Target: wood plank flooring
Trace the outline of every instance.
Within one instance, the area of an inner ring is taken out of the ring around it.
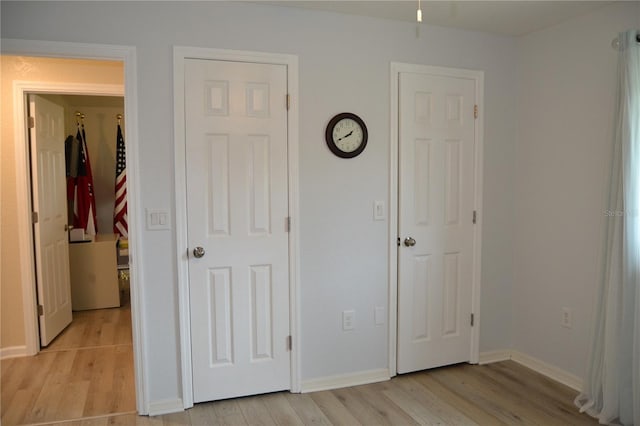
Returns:
[[[95,417],[60,423],[66,426],[97,426],[120,425],[161,426],[187,425],[447,425],[597,425],[596,421],[587,415],[578,413],[573,403],[576,392],[512,361],[506,361],[483,366],[463,364],[399,376],[385,382],[307,394],[293,394],[284,392],[199,404],[187,411],[155,417],[139,416],[131,414]],[[32,381],[38,379],[27,374]]]
[[[122,307],[118,308],[80,311],[73,312],[73,322],[45,348],[41,349],[44,352],[78,348],[99,347],[113,345],[132,345],[131,307],[129,302],[125,301]]]
[[[596,421],[584,414],[579,414],[573,403],[576,392],[512,361],[508,361],[482,366],[463,364],[399,376],[385,382],[307,394],[276,393],[200,404],[184,412],[154,417],[135,415],[135,400],[130,308],[128,304],[122,308],[75,312],[72,324],[46,348],[36,356],[3,360],[1,364],[1,425],[48,424],[84,426],[131,425],[155,426],[188,425],[489,425],[597,425]]]
[[[35,424],[122,413],[136,413],[130,304],[119,308],[73,312],[73,322],[50,345],[35,356],[1,360],[1,425]]]

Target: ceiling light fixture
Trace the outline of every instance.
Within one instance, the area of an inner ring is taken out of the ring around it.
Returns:
[[[422,15],[421,4],[421,0],[418,0],[417,18],[417,22],[420,23],[422,22]]]

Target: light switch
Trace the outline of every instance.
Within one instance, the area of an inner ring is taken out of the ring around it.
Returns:
[[[146,228],[149,230],[165,230],[170,229],[170,225],[169,215],[168,211],[159,209],[146,209]]]
[[[385,204],[384,201],[376,200],[378,201],[374,201],[374,220],[381,221],[381,220],[385,220],[386,214]]]
[[[385,310],[383,306],[376,306],[374,309],[374,321],[376,326],[383,325],[385,322]]]

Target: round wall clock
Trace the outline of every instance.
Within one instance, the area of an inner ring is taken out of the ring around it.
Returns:
[[[338,114],[331,119],[327,126],[325,136],[328,147],[336,156],[343,158],[352,158],[362,153],[366,146],[368,138],[368,134],[366,126],[362,119],[353,113],[346,112]]]

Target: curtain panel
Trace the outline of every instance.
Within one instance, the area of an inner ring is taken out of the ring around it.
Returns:
[[[638,30],[631,30],[618,35],[618,77],[615,112],[615,122],[608,205],[605,212],[607,216],[602,274],[597,295],[593,332],[586,377],[583,391],[576,399],[576,405],[604,424],[640,425],[640,44],[638,40]]]

